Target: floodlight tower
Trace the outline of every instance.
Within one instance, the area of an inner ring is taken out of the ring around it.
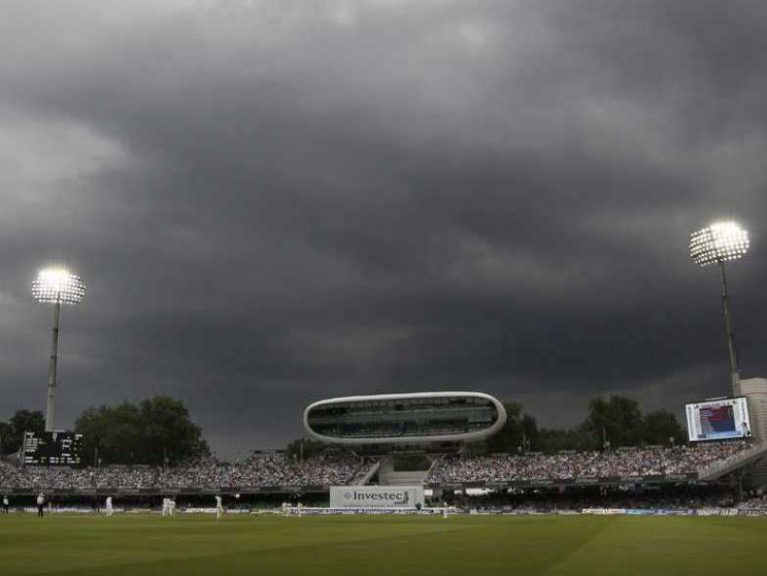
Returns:
[[[722,301],[725,323],[725,328],[729,352],[731,378],[734,396],[740,395],[740,377],[738,360],[727,281],[725,266],[726,261],[741,259],[749,249],[748,233],[736,223],[731,221],[713,223],[707,227],[692,233],[690,241],[690,254],[693,261],[702,267],[715,263],[719,265],[722,291]]]
[[[49,364],[48,386],[45,429],[49,431],[54,431],[55,390],[56,384],[60,310],[62,304],[75,305],[81,302],[85,294],[85,286],[80,277],[63,268],[48,268],[40,271],[32,286],[32,295],[40,303],[54,303],[54,316],[52,334],[51,354]]]

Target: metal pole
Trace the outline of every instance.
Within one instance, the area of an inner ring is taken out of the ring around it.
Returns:
[[[55,393],[57,369],[57,358],[59,331],[59,323],[61,302],[57,301],[54,307],[54,319],[52,333],[52,339],[51,352],[49,364],[48,386],[46,416],[45,429],[49,432],[54,430],[55,402]]]
[[[722,296],[722,303],[725,321],[725,328],[729,352],[730,368],[733,395],[737,396],[740,395],[740,377],[733,325],[727,281],[724,262],[720,260],[719,264],[721,276]]]

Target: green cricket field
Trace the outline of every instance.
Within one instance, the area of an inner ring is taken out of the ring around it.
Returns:
[[[509,574],[532,575],[652,575],[739,576],[767,574],[767,518],[751,517],[502,516],[405,517],[377,516],[295,517],[232,515],[218,521],[212,516],[117,515],[109,518],[89,515],[49,515],[41,519],[32,514],[0,515],[0,575],[66,574],[110,576],[215,574],[220,575],[465,575],[472,576]]]

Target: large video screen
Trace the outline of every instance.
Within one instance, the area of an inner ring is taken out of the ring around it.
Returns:
[[[82,435],[71,432],[61,432],[45,432],[37,434],[30,432],[25,433],[23,449],[23,464],[28,465],[55,466],[75,466],[81,463],[81,453]]]
[[[751,428],[746,399],[741,397],[687,404],[686,411],[689,441],[697,441],[718,440],[751,437]]]

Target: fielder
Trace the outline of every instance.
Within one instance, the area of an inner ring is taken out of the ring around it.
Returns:
[[[110,496],[106,498],[105,507],[107,517],[111,517],[114,513],[112,501],[112,497]]]
[[[222,503],[222,497],[218,495],[215,496],[216,504],[216,517],[218,521],[222,518],[224,511]]]

